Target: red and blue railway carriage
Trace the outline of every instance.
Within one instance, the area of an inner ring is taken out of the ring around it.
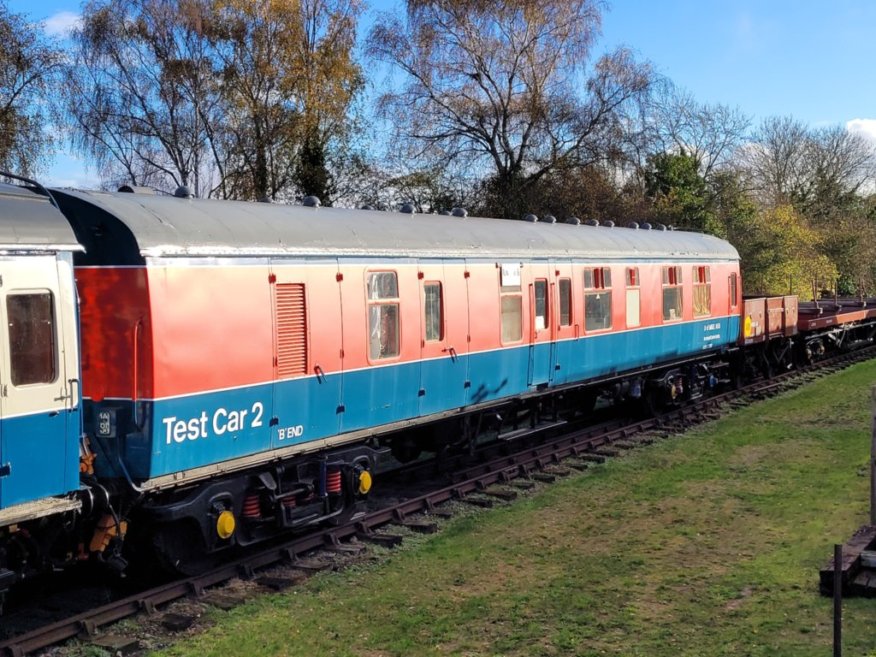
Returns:
[[[140,504],[141,524],[161,524],[167,537],[198,534],[208,551],[257,540],[275,528],[316,522],[354,509],[370,485],[370,471],[400,429],[473,415],[496,406],[625,376],[646,385],[649,371],[673,394],[687,376],[661,369],[661,364],[697,363],[736,344],[740,331],[738,253],[722,239],[690,233],[223,202],[140,194],[61,191],[55,195],[86,251],[77,256],[76,276],[81,302],[83,388],[86,429],[94,448],[98,476],[123,481],[149,500]],[[412,434],[433,448],[437,439],[427,430]]]

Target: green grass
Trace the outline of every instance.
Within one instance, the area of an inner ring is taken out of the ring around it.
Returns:
[[[347,655],[361,657],[415,655],[617,655],[671,657],[702,655],[830,655],[832,636],[831,601],[817,595],[818,570],[832,553],[832,547],[867,521],[870,387],[876,380],[876,362],[869,362],[673,439],[634,452],[583,475],[569,479],[506,507],[455,519],[440,533],[371,565],[317,577],[287,593],[259,598],[230,612],[211,612],[212,627],[162,653],[168,655]],[[864,655],[876,645],[876,600],[851,599],[845,602],[845,655]]]

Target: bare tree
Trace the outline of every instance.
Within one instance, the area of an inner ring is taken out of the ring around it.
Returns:
[[[727,162],[747,137],[751,121],[749,117],[736,108],[721,104],[706,104],[698,102],[690,93],[679,89],[668,80],[664,80],[657,86],[649,98],[647,122],[651,136],[653,152],[667,152],[684,153],[693,158],[699,172],[705,180],[710,180],[715,168]]]
[[[76,126],[72,141],[77,149],[95,159],[104,176],[137,184],[164,186],[186,185],[199,195],[209,190],[209,183],[201,179],[202,174],[221,159],[216,151],[214,117],[217,100],[212,69],[202,32],[206,6],[198,0],[184,0],[178,3],[161,0],[93,0],[85,6],[82,28],[74,34],[74,57],[67,74],[65,87],[68,111]]]
[[[5,3],[0,3],[0,168],[32,175],[45,159],[53,141],[47,130],[51,119],[49,108],[50,94],[54,90],[62,56],[55,45],[47,41],[35,25],[31,24],[21,15],[10,12]]]
[[[868,180],[872,180],[874,169],[874,146],[867,139],[840,126],[812,129],[790,117],[772,117],[763,121],[750,143],[741,150],[740,163],[760,201],[764,204],[773,206],[783,203],[790,203],[806,214],[823,214],[828,207],[841,205],[841,198],[856,195]]]
[[[441,166],[469,166],[487,173],[494,211],[507,217],[519,214],[525,192],[557,167],[581,167],[599,160],[616,144],[623,127],[622,108],[649,86],[650,69],[636,62],[628,51],[618,50],[599,59],[586,78],[593,43],[600,26],[599,4],[593,0],[509,0],[503,3],[482,3],[465,0],[409,0],[406,17],[382,16],[368,36],[368,51],[373,57],[396,66],[404,75],[402,87],[385,92],[379,101],[383,116],[391,120],[412,157]]]
[[[751,142],[742,149],[739,162],[746,173],[751,188],[755,193],[761,204],[772,207],[791,202],[795,199],[804,196],[808,183],[809,130],[803,123],[791,117],[771,117],[764,120],[756,131]]]
[[[868,181],[872,181],[876,162],[876,149],[871,141],[859,133],[849,132],[844,126],[838,125],[818,129],[810,133],[807,148],[808,193],[806,198],[807,202],[817,202],[836,194],[858,194]]]

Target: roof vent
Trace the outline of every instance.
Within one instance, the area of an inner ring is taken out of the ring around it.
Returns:
[[[311,195],[307,195],[309,196],[305,196],[302,202],[305,207],[310,207],[317,208],[321,206],[321,201],[317,196]]]
[[[556,217],[550,214],[545,216],[542,220],[543,223],[554,224],[557,222]]]
[[[646,230],[650,230],[652,229],[652,225],[650,223],[646,222],[645,222],[640,225],[641,229]]]
[[[632,229],[639,229],[639,225],[637,222],[633,221],[628,223],[627,223],[626,227]]]
[[[539,221],[538,217],[535,215],[530,213],[530,214],[525,215],[523,219],[525,221],[534,223]]]
[[[451,212],[452,216],[461,218],[465,218],[469,215],[466,209],[461,207],[454,207]]]
[[[192,198],[193,195],[188,187],[184,185],[180,185],[174,192],[174,197],[181,198]]]
[[[571,216],[566,219],[566,223],[568,224],[575,225],[579,225],[581,224],[581,220],[577,217]]]
[[[598,226],[600,225],[598,220],[594,219],[589,219],[585,221],[585,224],[589,226]]]
[[[408,214],[415,214],[416,210],[413,204],[409,203],[405,203],[400,207],[400,212]]]
[[[124,193],[130,193],[143,194],[154,195],[154,189],[144,186],[140,186],[128,185],[126,184],[119,187],[117,191]]]
[[[615,222],[611,220],[605,220],[602,225],[606,227],[612,228],[615,227]]]

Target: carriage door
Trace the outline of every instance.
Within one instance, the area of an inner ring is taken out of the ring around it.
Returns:
[[[76,487],[78,468],[77,436],[79,427],[78,404],[78,366],[75,331],[75,299],[72,280],[72,268],[69,262],[57,262],[55,256],[26,256],[0,259],[0,336],[2,360],[0,364],[0,507],[65,492]],[[59,267],[66,280],[59,286]]]
[[[551,292],[551,266],[546,263],[533,263],[529,268],[531,277],[529,281],[529,367],[528,386],[533,387],[545,387],[550,383],[553,370],[553,326]]]
[[[317,261],[299,264],[275,262],[272,267],[274,316],[274,366],[272,447],[277,448],[335,435],[339,430],[338,406],[341,398],[342,369],[340,292],[337,280],[337,261]]]
[[[572,288],[572,262],[554,262],[551,266],[553,275],[551,296],[555,311],[551,322],[554,330],[552,384],[561,384],[573,379],[574,371],[573,365],[574,361],[573,352],[575,345],[575,340],[580,334],[580,326],[575,323],[575,318]]]
[[[418,277],[420,287],[421,329],[421,382],[419,392],[419,412],[421,416],[465,405],[467,392],[466,385],[468,370],[468,306],[464,263],[424,261],[419,264]]]

